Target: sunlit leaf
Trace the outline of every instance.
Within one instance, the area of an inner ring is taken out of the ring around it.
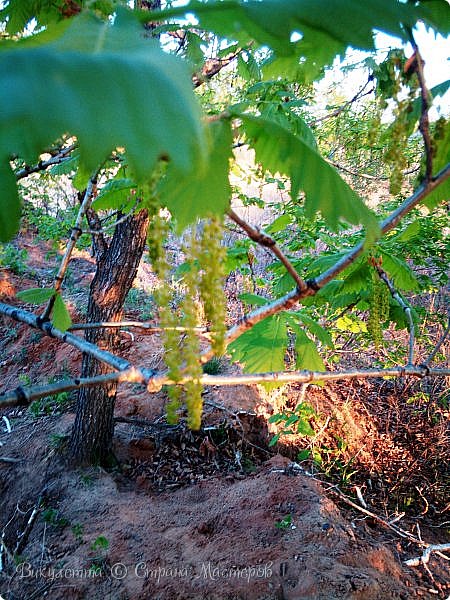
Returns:
[[[52,288],[33,288],[21,291],[16,294],[17,298],[25,302],[38,305],[46,302],[55,294],[55,290]]]
[[[261,372],[271,372],[284,371],[285,367],[284,359],[288,341],[288,335],[286,323],[286,317],[283,313],[269,317],[258,323],[251,329],[240,336],[240,337],[230,344],[229,350],[233,359],[242,363],[246,372],[254,373]]]
[[[59,292],[56,296],[52,314],[52,318],[53,324],[56,328],[62,331],[66,331],[70,327],[72,323],[70,315],[66,305]]]
[[[436,152],[433,162],[433,170],[435,175],[450,162],[450,122],[446,122],[444,135],[442,139],[438,140]],[[450,198],[450,178],[446,178],[448,179],[440,185],[426,197],[424,203],[430,210],[443,201],[448,201]]]

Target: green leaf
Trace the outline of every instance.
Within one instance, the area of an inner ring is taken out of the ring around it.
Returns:
[[[187,45],[186,50],[186,57],[193,67],[196,68],[202,64],[204,57],[201,45],[205,43],[200,36],[195,33],[191,31],[187,30],[185,33],[185,41]]]
[[[58,329],[62,331],[66,331],[70,327],[72,323],[70,315],[66,305],[59,292],[56,296],[52,314],[53,320],[53,325]]]
[[[237,69],[238,73],[241,77],[247,81],[257,80],[261,80],[261,72],[258,64],[253,56],[250,52],[245,52],[238,55],[237,64]]]
[[[369,267],[367,263],[367,259],[364,258],[364,261],[359,260],[359,266],[352,271],[343,282],[343,284],[339,291],[340,293],[345,294],[360,292],[364,290],[367,290],[368,284],[371,278],[371,272]]]
[[[341,331],[347,331],[353,333],[357,333],[366,332],[367,328],[366,324],[362,321],[358,319],[345,315],[336,320],[336,328]]]
[[[334,345],[330,333],[318,323],[303,311],[299,311],[295,313],[289,313],[295,319],[294,324],[294,328],[295,325],[299,326],[298,320],[306,326],[312,335],[313,335],[323,344],[333,349]],[[291,324],[291,321],[288,322]]]
[[[240,362],[245,366],[245,371],[250,373],[267,372],[276,372],[285,370],[285,363],[284,359],[286,350],[288,343],[288,333],[286,323],[286,315],[282,314],[269,317],[258,323],[251,329],[243,334],[229,345],[229,350],[233,359]]]
[[[297,455],[297,461],[299,462],[307,460],[311,457],[311,450],[309,449],[304,449],[300,451],[299,451]]]
[[[78,166],[79,160],[79,155],[74,155],[64,160],[60,163],[55,165],[49,169],[50,174],[55,176],[62,175],[68,175],[76,171]]]
[[[314,429],[311,426],[308,421],[301,419],[303,420],[300,420],[297,426],[297,433],[310,437],[314,437],[315,433]]]
[[[268,446],[271,447],[275,445],[278,441],[281,435],[281,431],[280,433],[278,433],[274,436],[272,438],[269,442]]]
[[[154,14],[153,19],[163,20],[175,16],[194,15],[199,22],[199,26],[230,40],[235,40],[245,45],[254,40],[261,46],[269,47],[280,57],[296,57],[298,63],[303,56],[309,70],[309,62],[316,71],[332,61],[337,54],[343,54],[348,46],[370,50],[374,49],[373,36],[374,29],[386,32],[405,39],[405,30],[403,25],[413,26],[420,13],[415,7],[390,0],[374,0],[363,2],[359,0],[269,0],[262,2],[255,0],[240,1],[222,2],[190,2],[188,6],[176,7]],[[296,43],[292,43],[292,34],[302,34],[302,39]]]
[[[354,224],[364,224],[368,237],[373,238],[379,234],[379,226],[374,214],[340,176],[334,168],[330,165],[303,139],[295,135],[277,123],[263,118],[241,113],[244,130],[256,152],[256,159],[271,173],[279,173],[289,176],[291,180],[291,196],[295,201],[301,188],[306,194],[305,210],[307,217],[311,218],[320,211],[330,228],[337,231],[340,220]]]
[[[410,223],[405,229],[394,238],[395,239],[402,242],[405,242],[410,240],[417,236],[420,232],[421,226],[419,221],[415,220]]]
[[[16,297],[25,302],[38,305],[46,302],[54,295],[55,291],[53,288],[34,288],[17,292]]]
[[[382,262],[382,267],[387,273],[392,280],[395,286],[405,291],[416,291],[420,288],[418,282],[413,272],[406,262],[384,250],[381,250]]]
[[[247,293],[243,293],[239,295],[239,299],[244,303],[248,305],[252,305],[261,306],[265,305],[269,302],[268,301],[267,299],[262,297],[255,294]]]
[[[438,140],[436,152],[433,162],[433,170],[435,175],[450,162],[450,122],[447,121],[443,139]],[[425,198],[424,203],[430,210],[435,207],[443,201],[447,201],[450,197],[450,178],[449,178],[443,183],[442,183]]]
[[[450,35],[450,6],[447,0],[426,0],[426,2],[421,2],[419,10],[425,23],[445,35]]]
[[[31,164],[44,149],[61,136],[68,134],[77,136],[80,149],[80,166],[90,174],[118,147],[125,147],[132,172],[137,181],[147,181],[159,156],[169,156],[178,169],[188,171],[195,161],[200,165],[204,141],[199,107],[193,91],[189,73],[182,61],[162,51],[156,41],[144,39],[142,29],[127,10],[119,11],[114,22],[103,22],[86,13],[50,28],[42,34],[14,43],[7,43],[0,53],[0,88],[2,92],[2,104],[0,116],[0,156],[19,155]],[[2,202],[17,206],[17,200],[10,177],[1,169]],[[11,219],[2,209],[2,219]]]
[[[270,234],[273,234],[285,230],[287,226],[291,224],[293,219],[291,215],[285,213],[276,218],[269,226],[265,227],[265,231]]]
[[[5,242],[13,238],[19,229],[21,208],[17,187],[16,179],[7,159],[0,161],[0,242]]]
[[[177,220],[178,228],[182,229],[199,218],[205,217],[211,214],[224,214],[230,204],[231,190],[228,178],[229,162],[231,155],[232,135],[229,121],[225,120],[209,122],[208,129],[209,152],[205,164],[195,164],[189,172],[182,174],[175,164],[168,164],[166,175],[159,186],[158,192],[162,205],[166,206]]]
[[[317,31],[324,31],[332,38],[356,47],[369,49],[373,48],[372,30],[377,29],[403,37],[405,33],[401,27],[402,22],[412,25],[418,12],[409,7],[390,0],[373,0],[363,3],[357,0],[281,0],[261,2],[249,0],[245,2],[210,2],[206,11],[201,2],[191,2],[188,6],[178,10],[178,14],[189,13],[194,14],[200,21],[200,25],[225,37],[241,40],[255,39],[262,45],[267,45],[283,53],[290,53],[292,44],[291,39],[292,34],[299,31],[303,32],[304,27]],[[176,12],[172,10],[161,14],[172,15]]]
[[[114,179],[106,183],[95,200],[92,204],[92,208],[96,210],[103,210],[112,209],[117,210],[120,208],[130,200],[131,191],[136,188],[136,184],[131,179],[125,178],[121,178],[119,179]]]
[[[297,369],[316,371],[325,371],[326,369],[322,359],[317,350],[316,345],[304,332],[300,326],[294,326],[293,329],[296,335],[295,345],[296,355],[296,365]],[[291,321],[290,325],[293,325]]]
[[[402,306],[399,305],[395,300],[391,300],[389,308],[389,320],[396,324],[396,329],[409,329],[410,325],[409,320]],[[415,332],[417,335],[417,323],[419,322],[419,318],[417,313],[405,299],[404,300],[411,310],[411,314],[415,328]]]

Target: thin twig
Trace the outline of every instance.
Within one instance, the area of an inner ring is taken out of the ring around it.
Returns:
[[[150,393],[160,391],[163,385],[183,385],[193,380],[205,386],[222,386],[252,385],[268,382],[274,382],[282,384],[295,382],[302,383],[311,383],[315,381],[328,381],[410,376],[423,377],[428,376],[433,377],[450,375],[450,368],[439,368],[431,369],[419,365],[384,369],[347,370],[338,372],[300,371],[234,375],[204,375],[197,377],[186,376],[176,382],[170,379],[166,373],[154,371],[150,369],[131,366],[123,370],[89,378],[74,378],[42,386],[20,387],[0,395],[0,406],[6,406],[27,403],[40,398],[85,387],[93,387],[113,382],[125,383],[136,383],[145,385]]]
[[[269,249],[280,261],[293,279],[298,289],[303,291],[307,289],[307,284],[300,276],[292,264],[279,247],[274,239],[265,233],[253,227],[243,219],[231,208],[227,213],[229,218],[242,228],[250,239],[262,246]]]
[[[165,331],[175,331],[184,332],[191,331],[209,338],[211,337],[211,332],[203,327],[191,327],[193,328],[179,326],[169,327],[165,327],[155,326],[150,323],[137,321],[120,321],[116,322],[109,322],[87,323],[74,324],[68,328],[69,331],[108,328],[127,328],[129,327],[146,330],[152,333],[157,333]]]
[[[365,90],[373,78],[369,77],[365,84],[360,88],[352,98],[339,107],[334,111],[322,117],[315,119],[311,124],[312,127],[323,121],[339,116],[347,107],[351,105],[359,99],[366,96],[371,94],[375,90],[373,88],[365,92]]]
[[[47,321],[49,318],[55,302],[56,296],[60,291],[72,254],[78,240],[82,233],[81,224],[84,217],[92,201],[93,196],[96,184],[96,180],[97,172],[95,172],[89,181],[87,186],[81,206],[80,206],[76,220],[71,232],[69,240],[57,274],[55,278],[54,290],[54,294],[48,302],[44,311],[41,316],[42,320]]]
[[[373,181],[387,181],[391,178],[387,176],[374,176],[364,173],[360,173],[333,161],[327,159],[328,163],[338,169],[352,176],[360,178],[367,179]],[[418,171],[421,167],[415,167],[403,172],[403,175],[409,175],[414,173]]]
[[[70,344],[82,352],[86,353],[118,370],[123,370],[128,369],[132,366],[130,362],[107,351],[101,349],[97,346],[69,332],[63,332],[56,328],[49,321],[44,321],[39,317],[32,313],[0,302],[0,313],[15,320],[26,324],[33,328],[38,329],[50,337],[58,339],[62,342]]]
[[[426,366],[428,366],[432,361],[436,355],[448,336],[450,332],[450,313],[446,329],[444,331],[441,337],[428,357],[422,364]]]
[[[135,211],[139,203],[140,199],[138,198],[134,204],[128,212],[109,225],[102,226],[98,229],[92,229],[94,228],[86,229],[82,229],[80,233],[94,236],[98,236],[102,235],[108,231],[114,229],[118,225],[128,219],[131,213]],[[114,214],[120,214],[121,211],[118,211]]]
[[[408,365],[414,365],[414,343],[415,331],[411,308],[405,302],[395,288],[392,281],[389,278],[384,270],[380,266],[376,264],[375,267],[379,276],[387,286],[391,295],[401,307],[405,314],[408,320],[409,330],[409,342]]]
[[[19,555],[26,545],[27,541],[32,529],[37,516],[40,512],[40,508],[41,496],[40,496],[37,501],[36,505],[33,509],[25,527],[24,531],[20,534],[14,552],[15,555]]]
[[[436,552],[440,556],[446,560],[450,560],[450,558],[442,553],[442,551],[450,550],[450,543],[445,544],[432,544],[427,546],[420,557],[415,557],[404,562],[408,566],[416,566],[425,565],[429,562],[432,552]]]
[[[32,166],[26,166],[15,173],[16,179],[19,180],[33,173],[39,172],[45,170],[49,167],[67,161],[67,155],[71,153],[77,146],[74,144],[62,149],[61,149],[59,153],[54,156],[46,161],[40,161],[36,165]]]
[[[425,79],[423,69],[425,63],[421,56],[420,52],[411,30],[409,30],[410,41],[414,51],[413,62],[420,86],[421,96],[421,113],[419,121],[419,130],[423,139],[425,150],[426,167],[425,178],[427,181],[431,179],[433,168],[433,154],[432,143],[429,126],[429,118],[428,113],[430,106],[429,100],[430,96]]]

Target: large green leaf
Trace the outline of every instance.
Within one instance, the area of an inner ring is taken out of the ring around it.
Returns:
[[[92,208],[96,210],[119,209],[130,200],[132,190],[136,189],[136,185],[131,179],[125,178],[120,178],[118,179],[113,179],[106,183],[93,203]]]
[[[285,370],[285,363],[284,359],[288,342],[287,319],[285,314],[278,314],[274,316],[268,317],[255,325],[229,345],[229,351],[233,359],[240,362],[244,365],[246,372],[254,373],[263,372],[276,372]]]
[[[420,12],[425,23],[429,26],[439,31],[444,35],[450,35],[450,6],[447,0],[426,0],[421,2],[420,8]]]
[[[252,41],[271,49],[280,60],[277,64],[277,76],[284,72],[280,68],[291,71],[293,66],[302,64],[304,73],[315,76],[323,66],[331,63],[337,54],[343,54],[348,46],[370,50],[374,49],[373,30],[379,30],[405,39],[405,30],[401,24],[412,26],[418,18],[419,10],[410,4],[389,0],[295,0],[227,0],[215,2],[191,2],[186,6],[175,7],[152,15],[152,19],[163,20],[169,17],[181,17],[189,13],[197,18],[200,27],[226,38],[236,40],[245,45]],[[296,42],[291,40],[295,34],[302,39]],[[142,19],[148,20],[148,15],[142,14]],[[433,25],[431,14],[428,24]]]
[[[307,216],[311,218],[320,211],[328,225],[333,229],[337,229],[340,221],[346,221],[353,224],[364,224],[368,237],[373,238],[379,234],[379,228],[375,215],[369,210],[361,199],[348,185],[331,165],[325,161],[315,149],[303,138],[295,135],[280,124],[261,117],[247,114],[240,114],[244,130],[256,152],[256,158],[265,168],[273,173],[279,172],[291,178],[291,194],[294,200],[302,188],[306,195],[305,207]]]
[[[8,43],[0,54],[0,87],[2,94],[0,113],[0,156],[18,155],[31,162],[56,139],[65,134],[76,135],[80,149],[80,168],[91,173],[116,147],[125,147],[133,176],[140,182],[150,177],[158,157],[168,155],[179,170],[189,171],[195,161],[199,164],[204,142],[199,108],[193,92],[188,70],[182,61],[163,52],[156,41],[143,38],[141,25],[127,12],[121,11],[113,22],[103,22],[88,14],[83,14],[67,22],[52,26],[41,35],[15,43]],[[17,216],[17,197],[3,168],[0,186],[10,192],[1,199]],[[5,217],[2,210],[2,218],[14,221],[8,230],[17,228],[17,217]]]
[[[46,302],[55,294],[55,290],[52,288],[32,288],[25,290],[21,291],[16,294],[17,298],[25,302],[33,304],[42,304]]]
[[[228,178],[229,166],[229,160],[231,156],[232,135],[229,121],[220,120],[210,123],[208,127],[209,154],[204,164],[194,164],[192,170],[183,174],[175,164],[168,165],[166,176],[162,181],[158,191],[161,204],[167,206],[177,220],[178,227],[181,229],[198,218],[204,217],[211,213],[222,214],[228,209],[231,196],[231,190]]]
[[[407,264],[401,259],[382,249],[380,253],[382,257],[382,267],[393,281],[394,285],[404,291],[416,291],[420,288],[418,282],[413,272]]]
[[[17,189],[16,179],[8,161],[7,156],[2,160],[0,160],[0,242],[5,242],[11,239],[17,232],[19,227],[20,213],[20,201]]]
[[[297,356],[296,359],[296,365],[298,369],[316,371],[326,371],[326,368],[322,359],[317,350],[315,343],[311,340],[308,337],[304,332],[297,331],[295,347]]]
[[[255,0],[229,0],[214,2],[191,2],[186,6],[174,8],[152,15],[152,19],[163,19],[173,16],[182,16],[188,13],[196,16],[201,26],[222,36],[246,42],[252,39],[281,53],[287,54],[292,52],[291,34],[298,32],[303,33],[305,28],[314,31],[325,32],[329,37],[355,47],[369,49],[373,48],[372,31],[376,29],[402,37],[406,35],[401,26],[402,23],[413,25],[419,13],[413,7],[391,0],[367,0],[363,3],[359,0],[266,0],[262,2]],[[144,20],[149,16],[141,15]]]
[[[438,140],[436,152],[433,162],[433,170],[435,175],[450,162],[450,122],[447,122],[445,126],[445,131],[442,139]],[[439,186],[426,197],[424,203],[430,210],[443,201],[448,201],[450,198],[450,178],[447,178],[447,180]]]

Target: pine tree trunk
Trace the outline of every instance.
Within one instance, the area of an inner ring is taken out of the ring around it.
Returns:
[[[125,298],[133,283],[144,248],[148,223],[148,212],[144,210],[131,216],[117,226],[113,237],[109,245],[105,245],[102,253],[98,256],[96,272],[90,288],[87,317],[87,322],[121,321]],[[105,386],[81,389],[78,396],[75,421],[68,447],[69,461],[76,465],[103,464],[107,463],[111,457],[114,426],[113,416],[117,384]],[[104,349],[114,350],[116,333],[110,329],[86,330],[86,339]],[[111,368],[88,355],[83,355],[81,377],[90,377],[110,372]]]

